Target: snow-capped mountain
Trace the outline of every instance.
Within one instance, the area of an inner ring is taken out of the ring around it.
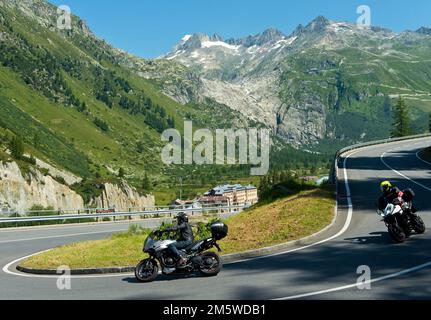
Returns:
[[[350,23],[331,21],[323,17],[318,17],[305,27],[299,25],[291,35],[287,36],[277,29],[267,29],[263,33],[240,39],[231,39],[225,40],[220,36],[216,34],[212,36],[201,34],[186,35],[172,51],[163,57],[169,60],[174,60],[190,67],[197,69],[204,74],[208,74],[213,77],[218,75],[224,79],[255,71],[257,65],[266,60],[271,60],[273,65],[278,63],[287,55],[299,49],[314,47],[321,47],[327,45],[332,49],[348,46],[352,41],[354,37],[365,37],[370,40],[381,40],[394,38],[398,36],[390,30],[379,28],[361,28],[354,24]],[[418,31],[425,35],[428,29],[424,28]],[[234,74],[236,70],[240,74]]]
[[[202,34],[186,35],[174,49],[174,50],[163,57],[169,60],[174,60],[192,68],[198,67],[202,73],[206,73],[210,75],[216,75],[218,70],[220,70],[219,77],[226,77],[224,70],[228,67],[232,67],[236,70],[246,68],[253,61],[257,62],[261,60],[272,53],[279,52],[289,46],[296,40],[296,36],[287,37],[281,31],[274,29],[269,29],[260,34],[240,39],[231,39],[225,40],[220,36],[216,34],[212,36]]]
[[[184,36],[172,51],[157,61],[167,61],[180,64],[189,70],[185,82],[178,75],[173,85],[171,72],[167,81],[161,81],[166,93],[181,103],[192,102],[200,97],[209,97],[240,112],[249,118],[270,126],[284,140],[297,146],[320,143],[334,139],[355,141],[386,136],[389,131],[388,124],[387,97],[393,98],[400,94],[420,102],[422,110],[431,109],[431,99],[427,98],[431,88],[429,80],[431,76],[431,29],[424,27],[418,30],[399,33],[380,27],[362,27],[352,23],[332,21],[322,17],[318,17],[305,26],[299,25],[289,36],[275,29],[269,29],[260,34],[240,39],[224,39],[218,35],[195,34]],[[417,128],[423,128],[426,123],[417,117]]]

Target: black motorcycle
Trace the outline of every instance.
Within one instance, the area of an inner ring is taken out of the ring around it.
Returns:
[[[414,232],[417,234],[423,234],[426,230],[425,224],[422,218],[417,214],[417,210],[413,206],[413,200],[415,195],[412,189],[408,189],[403,192],[401,197],[396,199],[393,203],[389,203],[384,210],[378,210],[378,214],[383,217],[383,219],[388,229],[389,234],[394,241],[398,243],[402,243]]]
[[[160,268],[163,274],[168,275],[187,275],[195,272],[199,272],[205,276],[216,276],[221,271],[222,265],[220,256],[215,252],[209,250],[215,247],[220,252],[222,251],[217,242],[227,236],[228,232],[228,226],[220,221],[211,225],[211,229],[212,237],[195,242],[186,248],[179,251],[181,255],[187,259],[187,264],[183,267],[176,267],[176,262],[172,255],[172,253],[168,246],[177,241],[169,239],[166,240],[158,239],[157,232],[152,232],[145,241],[143,251],[150,256],[138,264],[135,270],[135,275],[137,280],[144,283],[151,282],[157,278]]]

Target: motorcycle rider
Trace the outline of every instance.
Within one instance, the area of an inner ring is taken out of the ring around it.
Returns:
[[[177,225],[171,228],[168,228],[162,231],[157,232],[159,236],[164,233],[175,232],[179,232],[179,239],[173,244],[169,245],[169,249],[170,249],[174,257],[177,261],[177,267],[184,267],[187,263],[187,259],[181,256],[179,250],[186,248],[194,242],[194,236],[192,228],[189,222],[188,216],[183,212],[182,212],[177,215]]]
[[[380,185],[380,190],[381,188],[382,195],[379,199],[378,205],[380,210],[384,210],[388,204],[396,202],[402,195],[402,193],[398,187],[392,185],[390,181],[383,181]]]
[[[407,190],[403,192],[397,187],[392,185],[390,181],[383,181],[380,185],[381,190],[383,194],[379,199],[378,205],[380,210],[384,210],[389,203],[396,204],[400,204],[404,202],[403,197],[407,191],[408,191],[414,195],[414,193],[411,189],[407,189]],[[418,212],[418,208],[413,205],[412,205],[411,210],[412,214]]]

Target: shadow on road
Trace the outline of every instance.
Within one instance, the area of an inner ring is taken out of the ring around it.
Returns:
[[[353,244],[364,244],[362,245],[369,244],[393,244],[392,240],[387,232],[372,232],[367,236],[348,238],[343,239]]]
[[[159,275],[153,283],[160,282],[167,282],[181,280],[187,279],[205,278],[207,278],[202,275],[198,273],[193,273],[195,274],[183,275],[162,275],[164,274]],[[125,282],[133,284],[138,284],[143,285],[133,276],[129,276],[131,277],[123,278],[122,281]]]

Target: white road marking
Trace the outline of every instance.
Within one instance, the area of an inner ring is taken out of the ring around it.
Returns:
[[[52,236],[41,237],[27,238],[18,239],[10,240],[6,240],[0,241],[0,244],[7,243],[23,242],[27,241],[42,240],[46,239],[63,238],[79,236],[84,235],[100,234],[107,233],[120,232],[123,230],[119,230],[118,229],[114,230],[108,230],[93,232],[79,233],[62,235]]]
[[[9,270],[11,266],[23,260],[33,257],[33,256],[48,252],[54,249],[49,249],[40,252],[29,255],[28,256],[17,259],[9,263],[3,267],[2,271],[7,274],[15,276],[30,278],[47,278],[56,279],[61,275],[38,275],[30,274],[19,272],[17,272]],[[71,278],[76,279],[99,278],[115,277],[124,276],[128,276],[135,275],[132,273],[120,273],[120,274],[98,275],[81,275],[83,276],[75,275],[71,276]]]
[[[402,276],[411,273],[424,269],[431,266],[431,261],[424,264],[418,266],[403,270],[399,272],[391,274],[374,279],[366,281],[363,284],[361,281],[361,285],[370,284]],[[275,299],[273,300],[289,300],[300,299],[312,296],[318,295],[340,291],[357,287],[359,285],[356,283],[352,284],[325,290],[319,291],[303,294],[296,295],[283,298]]]
[[[340,291],[357,287],[357,283],[352,284],[329,289],[318,291],[301,294],[289,296],[281,298],[275,299],[273,300],[288,300],[299,299],[319,295],[333,292]],[[427,263],[407,269],[398,272],[367,281],[366,283],[374,283],[397,277],[424,269],[431,266],[431,261],[427,262]],[[424,188],[429,191],[431,191],[431,189],[427,187],[422,184],[417,182],[396,170],[389,166],[384,160],[384,156],[389,152],[397,148],[393,148],[386,152],[381,155],[381,160],[383,164],[391,170],[404,178],[409,180]],[[347,195],[350,191],[350,190],[346,173],[346,162],[345,160],[344,165],[346,188]]]
[[[387,164],[387,163],[384,159],[387,153],[391,152],[393,149],[390,150],[382,154],[380,158],[381,158],[381,162],[388,168],[392,171],[394,172],[398,175],[412,182],[429,191],[431,191],[431,188],[430,188],[426,186],[421,183],[414,180],[400,172],[396,170]]]
[[[52,225],[40,226],[26,227],[10,228],[0,229],[0,235],[8,233],[24,233],[28,231],[37,231],[56,230],[74,229],[79,228],[88,228],[99,227],[104,226],[105,227],[126,225],[135,223],[133,221],[119,221],[110,223],[106,222],[88,223],[77,224],[59,225]],[[136,220],[135,224],[144,221],[149,221],[147,220]]]
[[[0,229],[0,235],[8,233],[17,233],[18,231],[24,233],[28,231],[34,231],[57,230],[71,229],[82,228],[91,228],[105,226],[103,227],[117,226],[121,226],[135,224],[140,224],[150,222],[156,222],[162,220],[169,220],[172,218],[147,218],[149,219],[132,220],[126,221],[106,222],[84,223],[75,224],[57,225],[35,226],[30,227],[26,227],[10,228]]]
[[[416,153],[416,157],[421,161],[427,164],[431,165],[431,162],[424,160],[419,154],[424,150],[421,150]]]

